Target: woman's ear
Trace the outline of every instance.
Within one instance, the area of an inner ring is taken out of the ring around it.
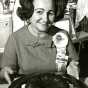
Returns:
[[[30,18],[26,20],[27,25],[31,24],[31,20],[30,19],[32,18]]]

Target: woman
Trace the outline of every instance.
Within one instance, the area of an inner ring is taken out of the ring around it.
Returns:
[[[57,70],[55,61],[56,59],[56,48],[53,43],[52,40],[52,36],[59,31],[61,30],[53,26],[52,25],[54,21],[56,21],[57,18],[61,17],[62,12],[64,11],[65,5],[66,0],[20,0],[21,7],[19,7],[17,11],[18,11],[18,15],[22,20],[27,21],[28,25],[27,25],[23,27],[19,30],[11,35],[9,38],[5,48],[5,52],[4,52],[1,64],[2,69],[1,72],[1,76],[5,78],[9,84],[10,82],[11,84],[11,78],[10,78],[12,74],[16,73],[21,74],[28,74],[41,72],[56,72]],[[72,69],[73,71],[77,73],[75,76],[79,77],[78,76],[78,69],[74,69],[79,67],[77,67],[78,63],[78,58],[74,49],[72,45],[70,39],[68,44],[67,49],[69,57],[68,61],[70,62],[68,68],[68,69]],[[74,73],[70,70],[69,70],[68,73]],[[65,31],[64,33],[66,34]]]

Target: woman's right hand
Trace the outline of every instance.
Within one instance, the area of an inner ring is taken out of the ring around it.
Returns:
[[[7,67],[7,66],[1,69],[1,77],[2,77],[9,83],[7,84],[11,84],[11,80],[10,75],[14,74],[14,71],[10,68],[12,67]]]
[[[84,80],[84,82],[88,87],[88,78],[87,76]]]

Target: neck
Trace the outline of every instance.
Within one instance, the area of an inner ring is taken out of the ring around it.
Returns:
[[[37,29],[30,25],[29,24],[28,29],[32,35],[36,37],[45,38],[48,34],[45,32],[38,31]]]

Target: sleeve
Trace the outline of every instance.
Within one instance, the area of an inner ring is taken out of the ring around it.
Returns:
[[[76,51],[74,46],[70,38],[69,39],[68,49],[69,57],[70,61],[68,66],[67,69],[67,73],[77,78],[78,80],[79,78],[79,58]]]
[[[16,51],[16,44],[15,40],[13,36],[13,35],[14,34],[10,35],[7,42],[5,46],[5,49],[2,57],[1,64],[1,68],[6,67],[4,66],[9,66],[13,69],[17,68],[16,67],[17,58]]]

